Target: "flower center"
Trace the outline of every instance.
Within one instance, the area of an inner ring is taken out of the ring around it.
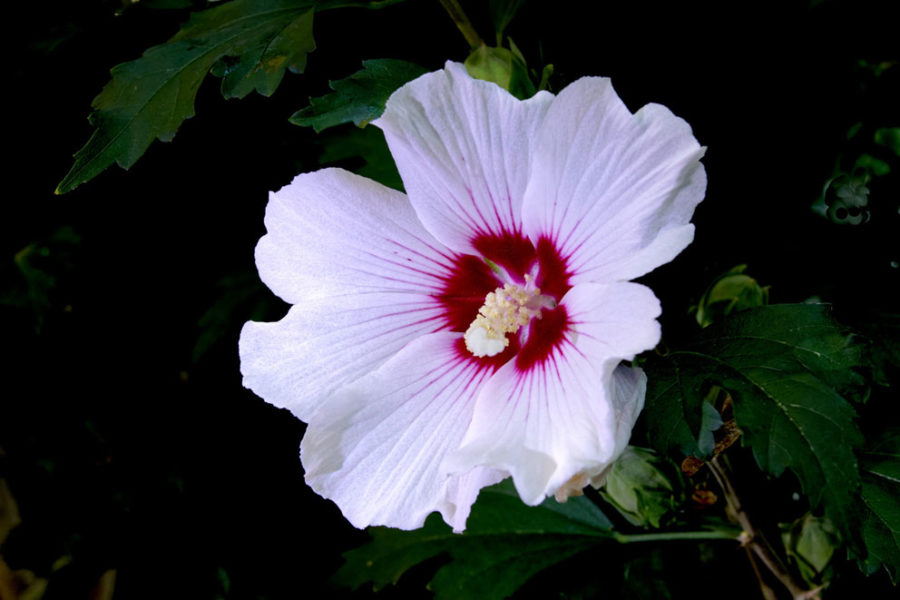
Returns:
[[[464,334],[466,348],[476,357],[495,356],[504,350],[509,344],[508,334],[515,334],[521,328],[530,324],[532,318],[540,318],[542,309],[556,307],[556,301],[553,297],[541,294],[539,289],[534,284],[534,278],[530,275],[525,275],[525,286],[509,283],[488,293],[475,319]]]

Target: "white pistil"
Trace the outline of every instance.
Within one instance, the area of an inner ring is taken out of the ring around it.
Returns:
[[[494,356],[504,350],[509,344],[508,334],[516,333],[523,325],[527,325],[534,317],[540,318],[540,313],[543,308],[554,308],[557,302],[552,298],[541,294],[539,289],[533,286],[533,277],[527,274],[525,286],[508,283],[487,294],[484,305],[480,308],[478,314],[464,335],[467,349],[476,357]]]

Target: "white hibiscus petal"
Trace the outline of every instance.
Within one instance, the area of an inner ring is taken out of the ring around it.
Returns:
[[[584,284],[572,288],[562,300],[572,325],[564,340],[546,360],[522,372],[512,360],[497,371],[479,393],[472,422],[459,450],[448,457],[445,467],[449,472],[465,472],[475,464],[510,472],[521,497],[528,504],[538,504],[546,496],[563,489],[563,497],[574,491],[571,486],[578,484],[582,486],[602,472],[621,452],[644,398],[639,375],[626,371],[613,376],[619,361],[632,359],[639,352],[653,347],[659,341],[660,329],[655,319],[660,313],[659,302],[648,288],[632,283]]]
[[[644,405],[647,385],[647,377],[643,370],[639,368],[621,365],[616,368],[613,374],[614,393],[612,397],[613,406],[616,416],[616,446],[615,459],[619,456],[628,444],[632,430]]]
[[[262,279],[270,289],[292,305],[307,302],[312,298],[349,294],[392,292],[422,296],[441,290],[441,279],[450,271],[450,252],[424,229],[405,195],[368,179],[340,169],[326,169],[299,175],[288,185],[270,195],[265,218],[267,234],[260,239],[256,251],[256,263]]]
[[[630,439],[632,430],[644,405],[646,393],[647,381],[646,375],[642,369],[621,364],[613,371],[612,384],[613,388],[612,401],[613,407],[616,417],[615,451],[609,465],[600,472],[591,476],[590,481],[592,486],[599,487],[604,483],[612,463],[619,458],[627,446]]]
[[[447,494],[447,501],[440,509],[445,522],[452,527],[454,532],[459,533],[464,530],[473,505],[481,489],[498,483],[509,476],[509,472],[483,467],[476,467],[463,475],[450,475]],[[442,477],[447,475],[442,472]]]
[[[241,333],[240,352],[244,385],[271,403],[291,410],[305,421],[326,395],[377,367],[413,339],[443,326],[443,310],[433,297],[449,270],[449,252],[423,229],[404,195],[345,171],[332,169],[300,176],[271,197],[266,214],[267,233],[258,244],[256,256],[261,278],[277,293],[294,305],[286,317],[277,323],[247,323]]]
[[[534,147],[532,177],[525,195],[522,218],[525,233],[535,240],[543,236],[553,239],[568,261],[573,283],[626,280],[637,277],[671,260],[692,241],[694,227],[688,223],[706,188],[706,175],[700,160],[704,152],[692,134],[690,126],[661,105],[649,104],[632,115],[616,94],[607,78],[582,78],[563,90],[554,100],[544,118]]]
[[[392,95],[381,118],[373,122],[383,130],[411,201],[425,227],[446,245],[460,252],[473,252],[472,239],[480,234],[499,234],[520,231],[520,210],[529,175],[532,146],[544,114],[552,99],[550,93],[542,92],[527,101],[520,101],[495,84],[470,78],[461,64],[448,62],[445,69],[425,75],[403,86]]]
[[[462,530],[479,489],[503,479],[504,474],[493,469],[479,467],[467,470],[459,476],[446,474],[440,467],[445,455],[458,447],[471,418],[475,395],[491,373],[458,353],[459,333],[441,332],[422,337],[414,341],[374,372],[335,393],[312,418],[302,443],[301,454],[308,484],[321,495],[334,501],[354,526],[384,525],[405,529],[421,527],[430,512],[439,511],[456,530]]]

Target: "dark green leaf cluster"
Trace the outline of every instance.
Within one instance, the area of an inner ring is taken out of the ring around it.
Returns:
[[[811,206],[814,211],[838,224],[860,225],[868,222],[871,217],[871,210],[879,204],[894,202],[894,209],[900,208],[889,193],[881,197],[876,193],[877,201],[870,204],[873,186],[881,185],[885,177],[898,167],[900,152],[900,127],[883,127],[873,130],[860,120],[848,129],[843,155],[839,156],[832,175],[825,181],[820,196]]]
[[[429,584],[437,598],[506,598],[541,571],[591,550],[620,554],[619,542],[638,541],[727,539],[734,547],[739,531],[722,523],[735,512],[705,465],[737,439],[741,441],[720,462],[743,460],[740,483],[794,482],[784,471],[795,475],[805,494],[793,494],[798,509],[768,525],[787,564],[812,588],[827,582],[845,552],[868,574],[885,568],[895,584],[900,576],[900,436],[895,428],[873,434],[862,421],[869,389],[859,374],[870,370],[874,383],[885,386],[900,364],[897,315],[879,314],[868,349],[834,320],[825,304],[768,305],[768,292],[738,266],[715,280],[697,302],[696,320],[704,329],[694,340],[642,362],[651,382],[642,422],[656,451],[631,448],[610,470],[604,491],[560,504],[550,500],[537,507],[524,506],[509,482],[482,491],[464,534],[454,534],[433,514],[420,531],[404,532],[375,527],[371,543],[346,554],[347,562],[335,578],[356,588],[370,582],[377,589],[396,582],[409,570],[444,560]],[[156,139],[170,141],[184,120],[194,116],[195,97],[209,73],[219,78],[223,98],[244,98],[254,91],[267,97],[279,88],[287,71],[302,73],[315,46],[312,23],[316,11],[347,7],[379,8],[402,0],[144,0],[141,7],[175,11],[200,8],[169,41],[112,70],[112,79],[92,103],[94,132],[56,192],[68,192],[115,163],[129,169]],[[324,133],[309,144],[319,148],[318,164],[344,167],[398,189],[403,187],[380,130],[365,125],[380,116],[391,93],[426,70],[402,59],[364,60],[361,71],[329,82],[332,92],[315,98],[290,121]],[[891,120],[852,125],[845,148],[814,209],[835,223],[865,225],[879,203],[895,197],[878,191],[899,171],[900,131]],[[79,237],[63,227],[48,239],[24,245],[7,267],[15,286],[0,297],[4,310],[32,309],[38,324],[57,304],[58,285],[71,269],[66,262]],[[495,82],[522,99],[546,87],[553,67],[533,71],[506,32],[516,14],[527,12],[525,0],[490,0],[485,9],[494,23],[495,45],[472,45],[466,65],[471,75]],[[255,276],[222,278],[217,289],[218,301],[199,319],[200,333],[193,347],[193,365],[213,364],[215,347],[229,347],[228,326],[266,308]],[[624,597],[669,598],[672,553],[662,569],[663,544],[642,547],[639,560],[622,561],[629,582]],[[233,588],[227,570],[217,567],[218,585],[225,596]],[[593,62],[572,72],[609,74]],[[695,472],[676,466],[687,455],[694,455]],[[893,66],[878,62],[876,77]],[[122,2],[124,12],[138,3]],[[605,580],[596,593],[608,593]]]
[[[171,141],[183,121],[194,115],[194,103],[200,85],[210,72],[222,79],[221,90],[224,98],[242,98],[255,90],[265,96],[271,95],[280,84],[287,70],[301,74],[306,66],[307,55],[315,49],[312,25],[315,10],[353,6],[383,6],[384,2],[316,0],[234,0],[197,13],[166,43],[148,49],[140,59],[113,67],[111,80],[92,103],[93,111],[89,119],[96,129],[86,144],[75,154],[73,167],[57,187],[57,193],[65,193],[94,177],[114,163],[126,169],[131,167],[144,153],[154,140]]]
[[[895,586],[900,580],[900,430],[893,429],[889,431],[871,444],[861,456],[862,485],[861,498],[864,505],[864,519],[861,532],[866,545],[867,555],[862,564],[867,571],[871,572],[883,566],[887,569]]]
[[[346,78],[330,82],[330,86],[333,92],[325,96],[311,99],[310,105],[294,114],[289,121],[297,125],[313,127],[318,132],[342,124],[351,122],[361,127],[380,116],[390,95],[398,88],[409,81],[418,77],[427,71],[423,68],[407,61],[388,59],[377,59],[363,61],[363,69]]]
[[[0,307],[21,308],[26,309],[33,314],[35,333],[40,331],[47,313],[51,311],[54,303],[67,302],[55,296],[61,280],[71,279],[74,270],[73,259],[82,237],[69,226],[63,226],[45,238],[31,243],[18,250],[11,259],[0,266],[0,275],[12,285],[8,288],[0,291]]]
[[[860,481],[854,449],[862,442],[854,408],[835,390],[859,381],[854,369],[860,366],[860,350],[830,316],[829,306],[810,304],[764,306],[740,313],[708,328],[688,346],[648,362],[647,369],[651,373],[645,412],[652,442],[661,452],[676,450],[703,457],[712,450],[700,444],[705,431],[703,415],[704,390],[716,384],[732,394],[736,422],[762,470],[778,477],[787,467],[797,475],[813,507],[824,501],[825,513],[848,528],[847,519]]]
[[[372,528],[372,542],[345,555],[346,562],[334,578],[354,588],[370,582],[376,590],[396,582],[410,568],[438,555],[448,554],[451,560],[439,569],[429,585],[437,600],[468,599],[500,600],[510,595],[537,572],[610,539],[612,523],[596,506],[582,496],[561,504],[551,499],[536,507],[525,507],[508,481],[482,491],[464,534],[453,534],[436,513],[430,517],[422,529],[408,532],[385,528]]]

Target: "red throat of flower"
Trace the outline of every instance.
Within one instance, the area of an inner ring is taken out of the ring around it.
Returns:
[[[519,233],[478,235],[472,243],[481,256],[457,255],[454,259],[453,272],[446,277],[443,292],[436,297],[445,311],[446,329],[466,333],[457,346],[461,359],[476,361],[488,368],[495,369],[514,358],[517,370],[526,371],[542,364],[563,341],[570,324],[569,317],[560,300],[571,287],[565,258],[561,256],[552,240],[546,237],[539,238],[536,245]]]

